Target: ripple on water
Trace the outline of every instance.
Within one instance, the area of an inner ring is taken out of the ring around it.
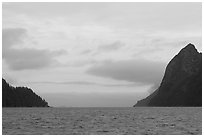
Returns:
[[[123,135],[128,134],[132,135],[137,134],[201,134],[202,128],[202,108],[197,107],[193,108],[180,108],[144,108],[140,107],[138,108],[73,108],[10,108],[3,108],[2,112],[2,133],[5,134],[65,134],[70,135],[79,134],[105,134],[103,135],[112,134],[119,134]]]

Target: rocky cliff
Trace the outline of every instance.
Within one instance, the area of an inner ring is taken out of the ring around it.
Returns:
[[[165,73],[159,88],[149,96],[146,98],[137,102],[138,103],[133,106],[188,106],[202,106],[202,54],[198,52],[193,44],[189,44],[181,50],[169,63],[166,68]]]

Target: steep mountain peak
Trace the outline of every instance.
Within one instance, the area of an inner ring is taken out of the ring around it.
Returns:
[[[181,50],[178,55],[181,55],[183,57],[192,56],[193,55],[197,55],[198,51],[197,50],[193,44],[189,43],[187,46],[182,49]]]
[[[168,64],[166,68],[165,73],[159,88],[152,94],[148,97],[138,102],[136,106],[146,106],[144,105],[151,106],[201,106],[202,104],[202,54],[198,52],[194,45],[190,43],[182,49],[181,50]]]
[[[197,51],[195,47],[192,43],[190,43],[185,47],[182,49],[191,50],[196,50]]]
[[[197,73],[198,73],[200,66],[202,58],[202,55],[200,54],[199,53],[193,44],[190,43],[182,49],[181,50],[175,57],[171,60],[166,69],[166,72],[164,77],[163,82],[166,81],[174,81],[180,77],[182,75],[186,75],[184,76],[191,75]]]
[[[179,53],[181,57],[182,62],[181,67],[182,65],[182,70],[188,73],[188,74],[192,74],[197,73],[199,69],[198,69],[201,63],[201,54],[199,54],[199,53],[193,44],[189,43],[191,44],[189,44],[180,51]]]

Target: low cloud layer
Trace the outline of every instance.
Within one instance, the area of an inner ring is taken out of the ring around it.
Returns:
[[[75,81],[63,82],[47,81],[42,81],[38,82],[28,82],[26,83],[33,84],[51,84],[66,85],[86,85],[84,86],[88,85],[95,86],[93,85],[97,86],[110,87],[131,87],[140,86],[140,85],[135,83],[119,84],[107,84],[94,82],[84,81]]]
[[[110,78],[118,80],[123,80],[131,82],[139,83],[144,84],[151,84],[160,83],[161,80],[163,76],[166,64],[161,62],[154,62],[146,60],[124,60],[126,61],[121,61],[113,62],[111,61],[102,63],[101,65],[94,66],[90,68],[89,69],[87,72],[89,74],[97,76]]]
[[[109,44],[105,45],[101,45],[98,47],[98,51],[103,51],[107,52],[117,50],[123,47],[124,46],[126,46],[124,44],[119,41],[116,41],[116,42]]]
[[[24,44],[23,40],[27,33],[26,29],[20,28],[11,28],[7,29],[3,29],[2,34],[2,50],[3,48],[2,56],[10,68],[10,69],[15,70],[35,69],[38,69],[46,67],[57,61],[54,58],[54,57],[65,53],[65,51],[61,51],[61,50],[52,52],[48,50],[42,50],[31,48],[21,48],[17,49],[12,47],[16,45]]]

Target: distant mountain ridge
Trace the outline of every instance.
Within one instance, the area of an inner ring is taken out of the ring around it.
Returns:
[[[35,94],[32,90],[26,87],[13,87],[9,85],[6,81],[7,80],[2,79],[2,106],[5,107],[49,107],[47,102],[39,96]]]
[[[139,106],[202,106],[202,53],[199,53],[193,44],[190,43],[179,52],[169,63],[166,68],[164,76],[160,85],[158,89],[146,98],[139,101],[134,105],[134,107]]]

